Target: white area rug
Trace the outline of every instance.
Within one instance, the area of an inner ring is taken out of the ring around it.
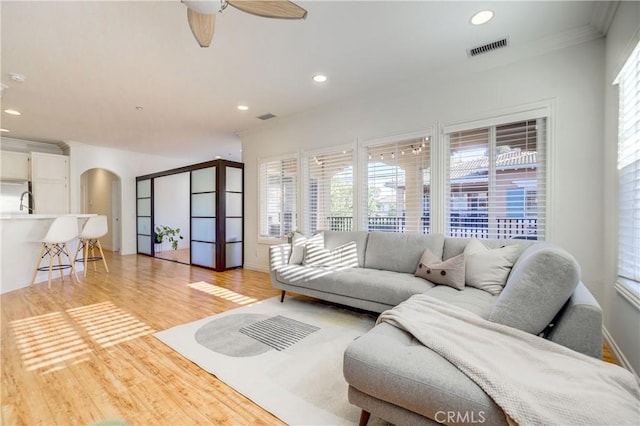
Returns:
[[[285,422],[293,425],[314,424],[318,425],[357,424],[361,410],[349,404],[347,397],[347,385],[342,372],[344,351],[349,343],[373,327],[375,316],[350,311],[329,305],[290,298],[281,303],[277,297],[153,334],[160,340]]]

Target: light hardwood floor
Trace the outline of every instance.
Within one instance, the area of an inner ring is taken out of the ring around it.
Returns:
[[[89,266],[88,276],[79,283],[67,277],[62,283],[59,277],[53,281],[51,290],[47,290],[46,283],[4,294],[1,298],[1,387],[2,425],[87,425],[107,419],[123,419],[133,425],[243,424],[282,424],[279,420],[175,352],[153,337],[152,333],[231,309],[253,301],[276,296],[280,293],[271,287],[268,274],[241,269],[218,273],[205,269],[138,255],[120,256],[106,252],[110,273],[106,275],[98,262],[96,272]],[[616,361],[607,352],[610,361]]]
[[[133,425],[242,424],[282,424],[279,420],[154,338],[152,333],[234,308],[255,299],[264,299],[280,294],[270,284],[268,274],[241,269],[218,273],[206,269],[134,255],[122,256],[105,253],[111,273],[105,274],[99,263],[97,273],[89,266],[88,276],[79,283],[66,277],[62,283],[58,276],[48,291],[46,283],[4,294],[1,298],[2,425],[87,425],[107,419],[123,419]],[[192,287],[188,284],[198,282],[207,284]]]

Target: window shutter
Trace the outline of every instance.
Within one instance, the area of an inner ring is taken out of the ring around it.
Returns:
[[[484,128],[452,132],[448,134],[449,150],[447,169],[448,183],[447,198],[447,235],[461,237],[496,238],[544,239],[546,187],[546,150],[546,119],[540,118]]]
[[[624,279],[640,282],[640,44],[638,44],[624,66],[618,79],[619,83],[619,108],[618,161],[619,191],[619,206],[618,275]]]
[[[488,216],[488,173],[489,129],[475,129],[466,131],[455,132],[449,135],[449,158],[447,171],[448,179],[448,187],[447,196],[448,216],[447,235],[457,237],[473,237],[484,238],[488,237],[488,228],[487,224]]]
[[[392,143],[372,145],[366,147],[367,164],[366,175],[366,193],[363,198],[364,204],[362,208],[365,229],[369,231],[404,232],[412,232],[429,233],[430,229],[429,215],[430,191],[430,141],[427,137],[411,139]]]
[[[527,238],[544,240],[546,185],[545,177],[546,173],[545,155],[546,119],[538,119],[497,126],[495,132],[495,147],[494,153],[495,175],[494,194],[489,213],[489,223],[496,226],[491,231],[499,238]]]
[[[260,163],[260,207],[261,211],[260,236],[268,238],[282,238],[292,231],[296,229],[297,169],[297,158],[288,158],[264,162]]]
[[[354,177],[353,173],[354,155],[353,149],[349,148],[315,155],[312,154],[306,157],[306,173],[303,210],[305,219],[305,233],[311,234],[318,230],[350,231],[354,229]]]

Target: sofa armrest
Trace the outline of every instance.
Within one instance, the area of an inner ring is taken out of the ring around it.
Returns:
[[[601,359],[602,357],[602,311],[597,301],[581,281],[572,295],[553,321],[553,325],[545,337],[550,340],[577,351]]]
[[[291,244],[286,243],[282,244],[273,245],[269,247],[269,267],[270,271],[275,271],[279,267],[288,264],[292,249]]]

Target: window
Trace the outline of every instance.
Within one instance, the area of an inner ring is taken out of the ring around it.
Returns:
[[[624,66],[617,80],[619,84],[618,165],[619,191],[618,258],[618,275],[624,281],[640,282],[640,44],[638,44]]]
[[[430,137],[422,137],[391,143],[376,144],[366,147],[367,166],[366,171],[366,195],[363,199],[365,203],[362,209],[365,229],[369,231],[404,232],[414,232],[429,233],[430,229],[429,217],[430,175]]]
[[[296,229],[296,200],[298,195],[297,188],[297,158],[292,157],[261,162],[260,167],[260,207],[261,211],[260,218],[260,236],[268,238],[283,238],[290,232]]]
[[[319,154],[307,155],[305,161],[305,173],[306,173],[303,210],[305,219],[305,233],[310,234],[318,230],[350,231],[354,229],[354,177],[353,173],[354,151],[351,147],[345,149]]]
[[[539,118],[492,126],[454,131],[447,133],[449,145],[447,174],[447,235],[460,237],[544,239],[545,217],[545,176],[546,118]]]

